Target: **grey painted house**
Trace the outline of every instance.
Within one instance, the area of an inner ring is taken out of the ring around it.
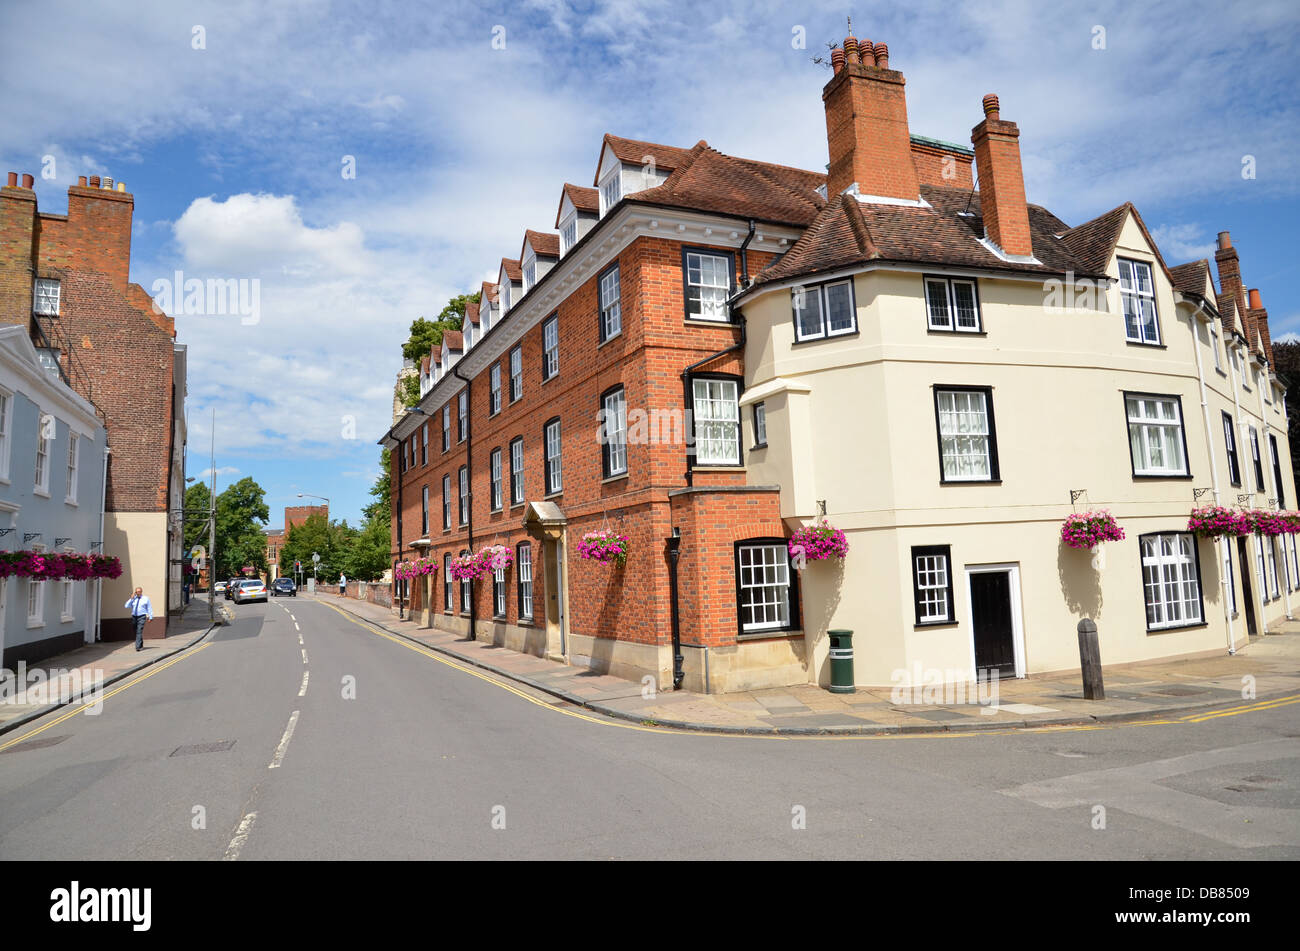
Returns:
[[[24,326],[0,327],[0,534],[0,551],[36,550],[51,553],[98,553],[103,539],[104,486],[106,431],[93,406],[63,383],[56,372],[43,366]],[[100,614],[100,580],[33,580],[17,576],[0,579],[0,666],[12,670],[19,661],[33,662],[95,640]]]

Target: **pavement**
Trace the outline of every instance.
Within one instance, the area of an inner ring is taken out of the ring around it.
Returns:
[[[835,694],[820,686],[805,684],[717,695],[678,691],[644,695],[642,683],[548,660],[401,620],[390,609],[318,589],[315,597],[377,627],[441,653],[597,713],[642,724],[705,732],[776,735],[833,735],[994,731],[1031,727],[1072,726],[1141,719],[1156,720],[1249,701],[1254,702],[1300,693],[1300,621],[1283,622],[1276,633],[1254,638],[1234,655],[1103,667],[1106,700],[1085,700],[1079,674],[1040,675],[998,681],[995,702],[980,703],[977,696],[935,696],[932,702],[894,703],[891,688],[859,688],[853,694]]]
[[[165,638],[144,639],[142,651],[136,652],[134,640],[94,642],[25,666],[22,684],[16,682],[16,671],[8,671],[0,681],[0,735],[76,701],[172,656],[190,646],[211,629],[206,596],[195,595],[181,613],[170,616]],[[219,602],[217,613],[218,624],[229,617],[229,610]]]

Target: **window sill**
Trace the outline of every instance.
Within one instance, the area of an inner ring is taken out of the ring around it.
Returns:
[[[791,346],[799,346],[807,344],[827,342],[842,339],[850,339],[860,336],[860,331],[855,328],[854,330],[841,332],[834,334],[826,334],[803,338],[799,338],[796,331],[796,339],[792,342]]]
[[[768,444],[766,442],[762,443],[756,443],[751,446],[751,452],[757,450],[764,449],[768,448]]]
[[[64,624],[72,622],[75,620],[75,615],[60,615],[60,623],[64,623]]]
[[[65,504],[74,507],[78,507],[78,503],[75,498],[65,498]]]
[[[519,507],[526,505],[526,501],[515,501],[511,503],[511,508],[512,510]]]
[[[1126,345],[1151,349],[1168,350],[1167,344],[1159,343],[1154,343],[1130,340],[1126,340]]]
[[[692,472],[700,472],[704,473],[715,472],[742,472],[746,471],[745,463],[709,463],[698,465],[690,465],[689,467]]]
[[[621,328],[618,332],[612,335],[604,340],[599,342],[597,349],[599,350],[609,343],[622,337],[623,335]]]
[[[1146,633],[1149,635],[1155,635],[1173,632],[1187,631],[1197,629],[1208,628],[1208,623],[1204,621],[1182,625],[1175,625],[1166,627],[1152,628],[1148,628]]]
[[[558,370],[556,373],[542,379],[541,383],[544,385],[549,382],[550,382],[558,377]]]
[[[1133,473],[1132,478],[1136,481],[1175,480],[1191,481],[1194,477],[1190,474],[1149,474]]]
[[[563,489],[557,491],[546,494],[542,499],[547,500],[562,497],[563,493]]]
[[[33,489],[33,495],[48,499],[51,497],[49,490],[43,490],[38,487]]]
[[[787,628],[771,629],[737,634],[737,641],[744,642],[768,639],[787,639],[804,636],[804,631],[800,629]]]
[[[739,325],[730,317],[723,319],[712,319],[687,315],[684,319],[684,326],[710,326],[735,327]]]
[[[983,485],[1001,485],[1003,481],[999,478],[995,479],[973,480],[949,480],[941,478],[940,483],[941,486]]]
[[[1228,374],[1222,369],[1216,366],[1215,371],[1221,376],[1227,378]]]
[[[604,485],[629,479],[629,472],[624,472],[622,473],[606,477],[601,480],[601,484]]]
[[[918,622],[914,624],[914,630],[928,629],[948,627],[954,627],[958,626],[959,622],[955,620],[938,621]]]
[[[981,328],[974,330],[958,330],[954,329],[950,330],[931,327],[927,327],[927,333],[935,335],[948,336],[987,337],[987,332]]]

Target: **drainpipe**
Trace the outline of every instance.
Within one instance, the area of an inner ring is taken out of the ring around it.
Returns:
[[[106,444],[103,450],[102,469],[100,528],[100,552],[102,557],[105,553],[105,542],[104,533],[106,518],[106,494],[107,472],[111,450]],[[104,579],[100,578],[98,582],[94,640],[98,642],[102,640],[102,593]],[[211,579],[208,586],[211,588]],[[214,570],[209,574],[215,574]]]
[[[1193,345],[1197,369],[1201,408],[1211,466],[1213,496],[1216,505],[1221,505],[1219,478],[1211,428],[1206,385],[1197,327],[1198,321],[1194,313],[1189,325],[1193,336]],[[1228,650],[1230,655],[1235,653],[1235,639],[1228,593],[1231,579],[1225,575],[1222,583],[1224,611],[1227,628]],[[1220,571],[1228,563],[1226,554],[1229,550],[1230,540],[1225,536],[1221,540],[1223,550],[1220,554]],[[1209,337],[1213,345],[1213,334]],[[1210,315],[1211,320],[1218,319]],[[1205,310],[1202,306],[1197,310]]]
[[[467,485],[470,489],[467,514],[468,514],[467,526],[468,536],[467,548],[473,552],[472,435],[471,379],[462,376],[457,362],[452,369],[453,375],[465,382],[466,404],[466,457]],[[473,579],[471,579],[470,620],[469,641],[476,641],[476,602]]]
[[[682,372],[684,404],[684,408],[691,417],[691,432],[687,435],[691,440],[691,448],[694,449],[694,431],[692,389],[692,375],[695,370],[721,357],[733,352],[741,350],[745,347],[747,338],[746,321],[743,315],[739,315],[739,323],[741,332],[739,341],[735,344],[714,353],[690,365]],[[693,462],[689,461],[692,453],[688,453],[688,460],[685,481],[688,486],[693,485]]]
[[[749,274],[747,264],[747,248],[755,234],[755,221],[751,218],[748,223],[748,232],[745,239],[740,246],[741,268],[741,290],[746,289],[750,283]]]
[[[403,597],[405,589],[405,581],[396,578],[396,571],[404,549],[402,491],[404,476],[402,469],[403,457],[401,453],[401,444],[399,440],[398,450],[394,459],[394,452],[390,447],[390,473],[393,466],[397,466],[397,532],[398,550],[397,557],[393,564],[394,578],[399,609],[399,620],[405,618],[404,610],[405,604]]]
[[[674,527],[671,536],[665,539],[669,561],[670,575],[671,623],[673,658],[673,691],[679,690],[684,677],[683,664],[684,659],[681,651],[678,585],[678,567],[681,539],[680,528]]]
[[[1239,353],[1237,361],[1230,360],[1230,377],[1232,384],[1234,407],[1235,442],[1239,461],[1239,473],[1242,479],[1242,488],[1246,485],[1248,476],[1246,466],[1247,436],[1247,428],[1242,421],[1239,388],[1240,383],[1236,374],[1237,365],[1240,365],[1243,376],[1248,369],[1249,351],[1246,347],[1244,361]],[[1257,624],[1260,634],[1266,631],[1262,598],[1263,592],[1255,592]],[[1249,572],[1249,553],[1242,566],[1242,572]],[[1260,565],[1261,572],[1265,572],[1267,567]],[[1240,346],[1234,342],[1234,352]],[[1252,585],[1252,590],[1257,586]]]
[[[1261,422],[1261,437],[1264,441],[1264,445],[1260,447],[1261,466],[1265,465],[1265,452],[1269,447],[1269,424],[1265,399],[1264,386],[1269,384],[1267,371],[1261,382],[1256,388]],[[1273,498],[1280,501],[1281,494],[1274,468],[1271,463],[1271,454],[1268,467],[1269,481],[1273,487]],[[1285,616],[1287,620],[1293,620],[1288,589],[1278,578],[1278,584],[1282,591],[1284,599]],[[1278,536],[1269,536],[1270,551],[1276,564]],[[1283,566],[1285,569],[1285,547],[1283,553]],[[1278,501],[1278,508],[1282,507]],[[1278,574],[1274,568],[1274,575]]]

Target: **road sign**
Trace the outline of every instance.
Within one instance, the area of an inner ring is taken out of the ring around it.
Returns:
[[[318,563],[322,560],[318,553],[313,553],[312,559],[314,563]]]

